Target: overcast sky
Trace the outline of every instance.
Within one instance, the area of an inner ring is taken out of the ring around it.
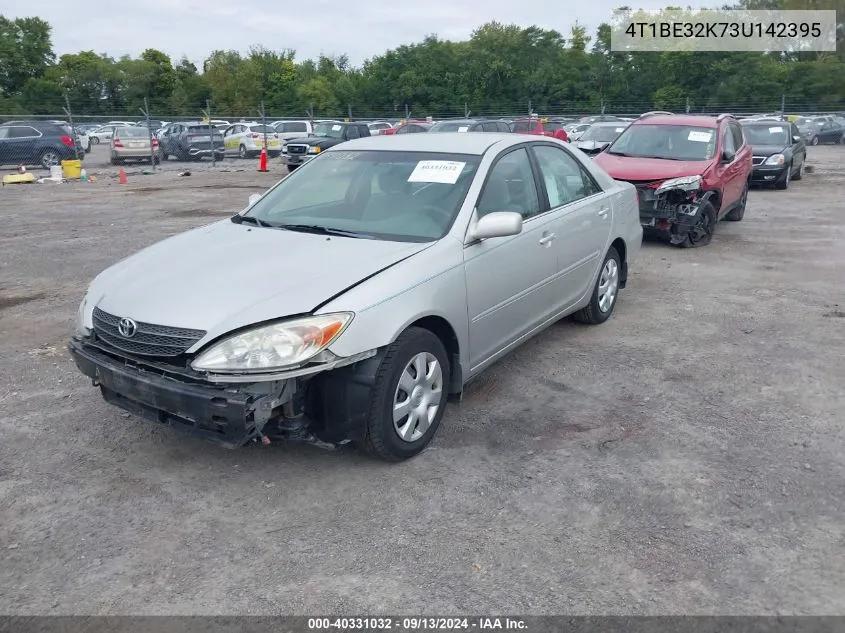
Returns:
[[[405,2],[392,3],[384,0],[311,0],[305,3],[279,2],[275,0],[147,0],[113,3],[91,0],[40,0],[32,4],[3,2],[2,13],[8,17],[37,15],[51,23],[54,48],[57,55],[89,50],[117,57],[126,54],[136,56],[147,47],[159,49],[177,60],[184,55],[199,65],[212,49],[233,49],[242,51],[259,44],[272,49],[296,49],[298,60],[345,53],[355,65],[396,46],[419,41],[428,34],[435,33],[446,39],[466,39],[474,28],[493,20],[527,26],[535,24],[567,34],[576,19],[593,34],[598,24],[609,19],[614,8],[627,4],[636,8],[657,9],[674,4],[668,0],[544,0],[523,3],[516,0],[427,0],[416,5]]]

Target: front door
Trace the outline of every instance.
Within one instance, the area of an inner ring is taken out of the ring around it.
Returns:
[[[533,169],[526,148],[517,148],[502,155],[493,166],[476,205],[478,218],[490,212],[514,211],[522,214],[524,223],[521,233],[513,236],[487,239],[467,244],[464,253],[469,324],[470,372],[474,371],[498,352],[521,337],[550,316],[557,301],[550,283],[557,270],[557,253],[555,242],[559,233],[559,222],[554,213],[542,213]]]

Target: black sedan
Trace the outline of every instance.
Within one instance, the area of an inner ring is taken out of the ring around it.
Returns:
[[[752,183],[765,184],[772,184],[778,189],[787,189],[792,180],[800,180],[804,174],[806,158],[806,147],[801,135],[794,123],[779,121],[743,121],[741,123],[746,141],[752,148],[753,160]]]

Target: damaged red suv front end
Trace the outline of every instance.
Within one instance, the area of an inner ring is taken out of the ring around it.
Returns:
[[[643,115],[594,160],[612,177],[635,185],[638,194],[641,223],[647,232],[662,234],[674,245],[689,247],[702,246],[710,242],[716,224],[720,219],[741,220],[744,214],[751,168],[751,148],[745,143],[739,123],[729,115],[714,117],[661,114]]]

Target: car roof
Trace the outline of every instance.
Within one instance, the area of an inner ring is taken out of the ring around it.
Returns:
[[[526,142],[526,136],[506,133],[488,133],[470,134],[458,132],[447,132],[439,134],[410,134],[366,137],[349,141],[345,143],[331,147],[327,151],[341,151],[350,149],[363,150],[426,152],[437,152],[459,154],[482,155],[492,146],[498,143],[503,147],[520,144]],[[537,140],[549,140],[546,136]]]
[[[718,127],[717,121],[715,117],[703,115],[652,115],[645,118],[637,119],[629,123],[632,125],[640,125],[644,124],[653,125],[668,125],[707,127],[714,128]]]
[[[775,119],[753,119],[749,120],[743,120],[738,122],[744,126],[748,126],[757,125],[763,127],[770,126],[774,124],[776,125],[787,126],[794,122],[788,121],[783,121]]]
[[[621,121],[606,121],[596,122],[588,126],[591,127],[611,127],[615,128],[622,127],[626,126],[622,124],[626,124],[630,122]]]

